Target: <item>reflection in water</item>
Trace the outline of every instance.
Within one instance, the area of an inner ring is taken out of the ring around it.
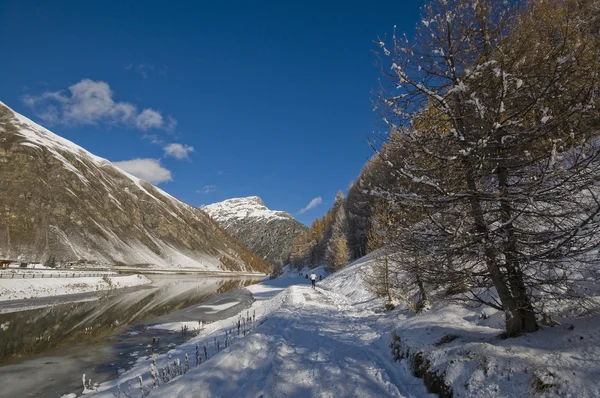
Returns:
[[[6,314],[0,314],[0,323],[9,326],[0,331],[0,361],[15,355],[28,355],[38,353],[68,343],[87,341],[92,342],[102,339],[119,328],[150,317],[161,315],[184,308],[201,301],[215,294],[225,292],[254,283],[252,279],[194,278],[183,279],[179,276],[174,278],[162,277],[155,281],[156,288],[143,288],[134,292],[126,293],[112,292],[95,301],[64,304],[46,308]]]
[[[81,373],[86,367],[98,374],[96,380],[107,380],[116,376],[118,368],[131,365],[130,351],[146,346],[145,342],[152,339],[143,325],[171,320],[201,319],[210,321],[219,318],[214,315],[203,314],[191,306],[201,303],[218,294],[228,292],[258,282],[258,279],[246,278],[227,279],[176,275],[172,276],[152,276],[154,285],[127,292],[114,291],[93,301],[64,304],[38,309],[0,315],[0,325],[9,326],[0,328],[0,384],[17,396],[52,396],[61,390],[65,391],[66,384],[71,383],[71,390],[81,379]],[[221,295],[221,300],[231,300],[228,295],[234,295],[243,307],[252,301],[249,291]],[[160,339],[165,342],[160,351],[167,350],[166,342],[181,343],[185,337],[175,333]],[[169,334],[165,332],[149,332],[153,334]],[[50,365],[40,370],[38,365]],[[32,374],[32,368],[36,368],[36,374]],[[60,347],[60,351],[52,350]]]

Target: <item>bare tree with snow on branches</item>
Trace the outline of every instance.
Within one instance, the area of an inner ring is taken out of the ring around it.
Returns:
[[[380,59],[386,82],[376,101],[378,111],[393,133],[388,144],[405,156],[387,156],[386,161],[401,183],[398,189],[381,189],[379,195],[394,203],[421,212],[422,218],[412,229],[410,241],[425,250],[430,260],[423,272],[439,277],[452,272],[454,277],[466,281],[469,299],[504,311],[507,336],[538,330],[537,316],[547,303],[574,300],[586,304],[582,282],[597,279],[597,250],[600,243],[600,149],[599,76],[600,44],[598,32],[598,5],[592,0],[560,0],[517,2],[450,0],[433,0],[424,8],[422,21],[414,41],[394,34],[389,42],[380,39]],[[484,292],[492,288],[497,296]]]

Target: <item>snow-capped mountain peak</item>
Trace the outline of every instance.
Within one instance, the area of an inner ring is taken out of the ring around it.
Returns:
[[[230,199],[217,203],[202,207],[202,209],[224,228],[235,236],[255,253],[263,258],[268,262],[275,265],[283,265],[288,261],[294,238],[299,234],[306,230],[306,227],[294,219],[292,215],[283,211],[275,211],[267,208],[261,198],[257,196]]]
[[[234,198],[206,206],[201,208],[220,224],[227,224],[231,221],[245,219],[256,219],[268,221],[271,220],[294,220],[290,214],[283,211],[275,211],[267,208],[261,198],[257,196],[252,196],[243,198]]]

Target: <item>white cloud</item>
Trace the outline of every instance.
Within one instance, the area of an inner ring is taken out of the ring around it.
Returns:
[[[27,95],[22,98],[24,104],[34,109],[39,117],[44,121],[55,124],[92,125],[103,123],[128,125],[142,130],[157,129],[173,130],[176,125],[176,120],[169,116],[166,122],[160,112],[150,109],[144,109],[139,113],[135,105],[127,102],[114,102],[114,93],[106,82],[84,79],[65,90],[43,93],[39,95]]]
[[[189,158],[189,153],[194,152],[194,148],[188,145],[176,143],[171,143],[162,148],[165,152],[165,156],[170,156],[180,160],[187,159]]]
[[[151,109],[145,109],[136,117],[135,124],[139,129],[143,130],[147,130],[153,128],[161,128],[163,125],[163,119],[160,113]]]
[[[216,186],[212,185],[206,185],[200,190],[196,191],[197,193],[206,194],[217,191],[216,190]]]
[[[298,214],[302,214],[309,210],[314,208],[323,202],[321,197],[316,197],[309,202],[307,206],[306,206],[298,212]]]
[[[158,184],[165,182],[172,181],[171,171],[161,166],[160,161],[161,160],[148,158],[139,158],[137,159],[129,160],[125,161],[113,162],[114,165],[135,176],[152,184]]]

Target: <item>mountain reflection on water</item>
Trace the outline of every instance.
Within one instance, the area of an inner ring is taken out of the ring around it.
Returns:
[[[54,349],[65,344],[86,342],[93,343],[104,339],[129,325],[163,315],[200,303],[217,294],[228,292],[258,282],[257,278],[234,278],[199,277],[191,275],[152,276],[154,283],[150,286],[127,292],[115,291],[104,294],[96,300],[83,302],[61,304],[39,309],[4,314],[0,314],[0,324],[5,325],[0,331],[0,362],[17,356],[26,356]]]

